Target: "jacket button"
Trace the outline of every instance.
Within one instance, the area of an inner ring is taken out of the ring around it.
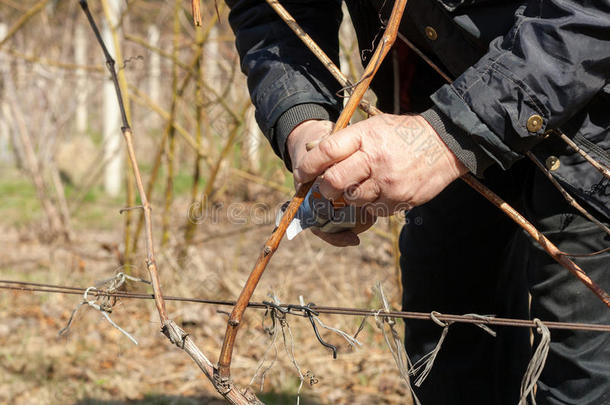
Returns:
[[[545,164],[547,169],[551,171],[553,171],[557,170],[560,166],[560,160],[555,156],[549,156],[546,160]]]
[[[533,133],[537,132],[542,128],[543,124],[543,119],[540,115],[534,114],[534,115],[530,116],[527,122],[527,127],[528,131]]]
[[[438,36],[437,32],[436,31],[433,27],[429,26],[426,26],[425,28],[425,32],[426,36],[429,40],[433,41],[437,40]]]

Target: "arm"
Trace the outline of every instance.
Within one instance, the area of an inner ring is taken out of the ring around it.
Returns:
[[[443,139],[468,167],[477,174],[481,174],[485,168],[495,162],[505,169],[522,157],[522,153],[530,149],[542,140],[546,131],[560,127],[587,104],[605,85],[610,75],[610,5],[609,1],[595,0],[586,2],[571,0],[533,0],[518,11],[515,24],[508,34],[493,41],[487,54],[465,72],[451,85],[446,85],[433,95],[434,107],[423,114]]]
[[[252,101],[256,108],[256,120],[278,155],[282,157],[290,168],[289,156],[286,152],[286,140],[291,131],[299,124],[310,119],[325,120],[335,120],[341,105],[336,94],[340,88],[336,81],[290,29],[275,13],[268,4],[261,0],[226,0],[231,9],[229,21],[236,36],[236,45],[241,61],[241,69],[248,77],[248,85]],[[301,25],[337,64],[339,57],[338,31],[342,16],[340,1],[284,1],[283,4]]]

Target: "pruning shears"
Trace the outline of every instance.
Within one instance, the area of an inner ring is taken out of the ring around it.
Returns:
[[[348,204],[342,199],[336,201],[332,201],[324,197],[319,190],[319,186],[316,182],[311,188],[297,212],[294,218],[289,225],[286,232],[287,237],[290,241],[303,230],[311,227],[315,227],[326,233],[335,233],[347,230],[355,227],[357,222],[356,207]],[[282,206],[276,217],[276,226],[279,224],[289,202],[285,202]]]

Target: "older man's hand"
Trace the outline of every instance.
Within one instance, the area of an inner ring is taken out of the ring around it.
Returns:
[[[325,139],[309,152],[301,154],[293,162],[294,180],[300,183],[308,182],[321,174],[320,190],[324,196],[332,200],[336,200],[342,197],[349,203],[359,206],[364,206],[373,217],[391,215],[395,212],[423,204],[434,197],[453,181],[468,171],[465,167],[448,148],[425,119],[416,115],[402,116],[386,114],[370,118],[348,127]]]
[[[293,168],[299,167],[307,155],[307,144],[314,144],[330,134],[334,124],[330,121],[310,120],[302,123],[295,128],[288,137],[286,146],[292,162]],[[327,233],[315,228],[310,228],[314,234],[332,245],[341,247],[358,245],[360,241],[357,235],[369,229],[376,221],[375,217],[363,210],[357,210],[357,223],[355,227],[350,230],[336,233]]]

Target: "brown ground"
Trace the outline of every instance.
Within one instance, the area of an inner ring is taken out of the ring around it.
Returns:
[[[81,297],[43,293],[31,293],[0,290],[0,403],[25,404],[215,404],[223,403],[186,354],[171,345],[159,331],[159,321],[152,301],[121,300],[113,310],[112,319],[134,336],[140,344],[136,346],[91,308],[81,308],[67,336],[57,337]],[[284,241],[257,289],[254,300],[263,301],[271,291],[284,302],[297,303],[300,295],[309,303],[379,309],[379,302],[371,288],[380,280],[396,309],[399,298],[391,242],[369,230],[359,248],[337,249],[324,244],[308,233],[292,241]],[[122,220],[117,212],[122,203],[114,201],[95,202],[96,221],[75,220],[75,240],[70,246],[39,243],[41,216],[35,207],[23,218],[17,217],[19,204],[14,199],[23,194],[18,190],[3,193],[0,228],[0,278],[86,287],[111,276],[120,269],[115,255],[100,246],[121,243]],[[182,259],[176,257],[175,246],[180,239],[188,204],[179,201],[174,207],[172,240],[169,247],[158,251],[158,260],[164,292],[169,295],[225,299],[233,299],[237,296],[265,238],[274,226],[252,224],[251,216],[245,214],[243,223],[229,223],[226,214],[234,198],[224,196],[218,221],[199,224],[195,244]],[[314,385],[305,384],[302,391],[301,404],[339,404],[404,403],[404,387],[392,359],[373,320],[367,320],[367,325],[359,337],[364,347],[354,351],[339,337],[327,331],[323,332],[325,339],[339,346],[339,358],[333,361],[330,352],[317,342],[307,319],[294,317],[288,320],[294,335],[294,355],[303,373],[309,371],[320,381]],[[169,315],[189,332],[212,362],[216,362],[226,323],[226,315],[217,311],[230,309],[191,303],[167,302]],[[232,370],[239,385],[247,386],[269,342],[261,327],[262,311],[249,310],[239,334]],[[297,373],[278,338],[278,359],[267,375],[261,397],[268,404],[296,403]],[[362,318],[322,316],[324,323],[354,334]],[[284,194],[257,189],[255,200],[276,204],[287,198]],[[138,257],[132,274],[145,277],[142,255]],[[246,213],[254,207],[252,202],[240,206]],[[377,229],[387,233],[387,224],[380,224]],[[135,290],[146,291],[147,286],[134,285]],[[270,349],[269,360],[275,357]]]

